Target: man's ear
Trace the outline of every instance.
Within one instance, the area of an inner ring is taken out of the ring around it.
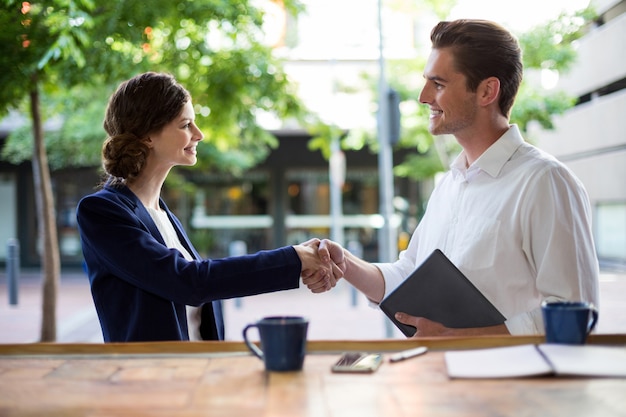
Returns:
[[[479,101],[482,106],[487,106],[495,102],[496,104],[500,94],[500,80],[496,77],[489,77],[481,82],[478,87],[478,95]]]

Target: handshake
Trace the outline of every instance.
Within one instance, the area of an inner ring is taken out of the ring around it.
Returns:
[[[346,265],[343,247],[336,242],[326,239],[322,240],[315,238],[306,242],[293,246],[301,260],[302,266],[301,276],[303,284],[307,286],[312,293],[320,293],[328,291],[334,287],[339,279],[345,275],[346,269]]]

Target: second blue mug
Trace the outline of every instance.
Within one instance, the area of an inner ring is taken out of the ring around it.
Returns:
[[[594,328],[598,319],[598,311],[592,303],[580,301],[544,301],[542,304],[542,311],[545,329],[546,343],[577,344],[584,344],[588,335]]]

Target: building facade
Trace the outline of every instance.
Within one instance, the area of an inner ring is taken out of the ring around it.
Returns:
[[[241,177],[226,175],[208,175],[186,169],[182,173],[193,186],[193,191],[183,191],[177,187],[164,186],[163,197],[170,208],[182,221],[200,253],[213,258],[252,252],[305,241],[313,237],[330,237],[330,203],[329,165],[319,152],[308,150],[307,146],[310,136],[300,131],[284,132],[276,133],[280,144],[263,163]],[[376,155],[366,150],[345,153],[348,167],[342,191],[343,214],[341,218],[347,241],[369,259],[377,260],[377,232],[380,227],[377,164]],[[8,239],[18,239],[20,247],[20,262],[23,267],[37,267],[40,263],[40,251],[31,163],[15,165],[0,164],[0,226],[3,236],[0,264],[6,263]],[[75,215],[76,206],[81,197],[94,191],[101,180],[98,167],[55,171],[51,174],[55,199],[61,261],[64,268],[81,268],[82,256]],[[419,185],[407,180],[396,180],[395,194],[417,203]],[[397,212],[397,226],[403,230],[408,230],[410,213],[400,207]],[[397,151],[395,157],[402,158],[406,152]]]
[[[308,135],[285,122],[268,118],[261,122],[279,138],[280,147],[271,152],[267,160],[240,178],[224,175],[207,175],[185,170],[185,175],[195,188],[192,193],[165,186],[164,197],[170,207],[183,222],[200,252],[207,257],[220,257],[301,242],[311,237],[331,236],[331,190],[328,161],[307,148]],[[602,19],[579,43],[577,63],[569,73],[562,76],[557,87],[579,98],[578,105],[557,119],[555,131],[531,130],[531,136],[538,145],[567,164],[585,184],[592,203],[598,255],[604,267],[626,266],[626,118],[622,117],[626,106],[626,51],[623,45],[626,34],[626,0],[592,0]],[[296,85],[303,101],[324,120],[345,129],[376,129],[375,110],[371,108],[373,89],[364,82],[363,74],[377,75],[379,68],[377,0],[317,0],[307,2],[307,13],[295,23],[269,0],[272,19],[268,23],[277,54],[283,57],[286,71]],[[364,149],[345,153],[346,166],[345,181],[341,189],[341,218],[346,244],[369,260],[378,260],[378,232],[381,228],[378,164],[376,155]],[[0,264],[6,260],[6,241],[16,237],[20,243],[21,264],[27,267],[39,265],[37,222],[30,163],[14,166],[0,162]],[[93,191],[99,180],[98,169],[55,171],[53,177],[62,264],[67,267],[79,267],[82,261],[74,212],[80,197]],[[411,17],[387,9],[384,13],[385,58],[409,58],[425,53],[418,41],[427,42],[430,23],[418,26]],[[393,223],[402,237],[413,231],[432,185],[395,178],[393,192],[397,202]],[[408,151],[395,151],[393,161],[402,160]],[[358,19],[345,19],[359,9]]]
[[[598,256],[605,268],[626,266],[626,116],[626,47],[624,43],[626,36],[626,0],[592,0],[592,4],[599,14],[598,24],[590,30],[579,42],[577,50],[577,61],[569,72],[560,77],[557,87],[578,98],[578,104],[562,116],[556,118],[554,131],[533,131],[533,137],[537,138],[538,145],[568,165],[585,185],[591,201],[594,219],[594,233]]]

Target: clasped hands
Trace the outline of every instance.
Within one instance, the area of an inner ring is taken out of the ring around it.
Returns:
[[[338,244],[326,239],[322,242],[319,238],[314,238],[295,246],[294,247],[302,263],[302,267],[301,276],[303,284],[307,286],[310,291],[314,293],[321,293],[331,290],[344,275],[345,271],[345,265],[343,255],[343,248]]]
[[[343,247],[336,242],[326,239],[322,240],[315,238],[294,247],[302,262],[302,270],[301,274],[302,282],[314,293],[321,293],[331,290],[346,273],[346,261]],[[462,334],[469,330],[468,334],[472,334],[471,329],[454,329],[448,328],[439,323],[427,319],[423,317],[415,317],[405,313],[398,312],[395,317],[398,321],[416,328],[416,332],[413,337],[438,336]]]

